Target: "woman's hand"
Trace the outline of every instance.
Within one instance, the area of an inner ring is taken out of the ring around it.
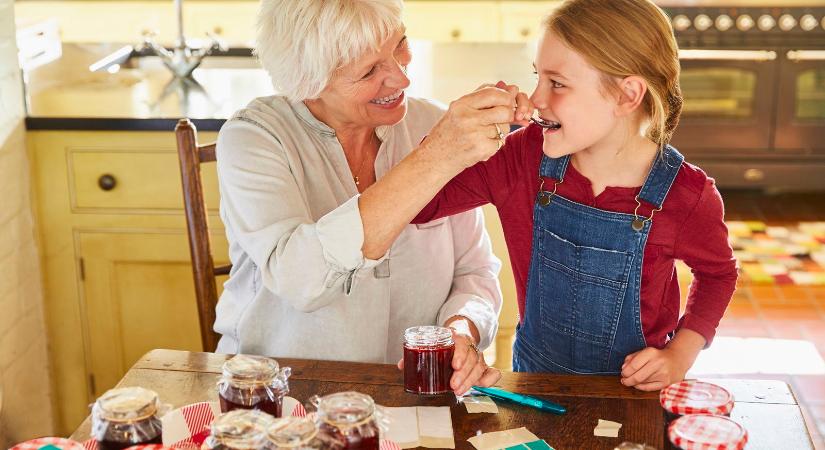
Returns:
[[[475,164],[480,161],[485,161],[495,154],[504,143],[503,138],[509,131],[509,124],[515,120],[516,95],[498,87],[487,86],[470,93],[451,103],[448,110],[434,127],[418,149],[419,154],[425,154],[429,160],[432,170],[448,171],[450,178],[462,170]]]
[[[455,349],[452,364],[454,372],[450,381],[450,386],[456,395],[461,395],[467,392],[475,385],[486,387],[492,386],[501,378],[501,374],[499,370],[488,366],[485,361],[483,355],[477,348],[472,337],[464,334],[459,334],[454,329],[453,334],[455,345]]]
[[[522,126],[529,126],[531,116],[532,116],[535,109],[527,94],[521,91],[517,85],[512,85],[508,84],[503,81],[499,81],[495,84],[484,84],[479,89],[486,87],[495,87],[506,91],[515,97],[516,101],[516,107],[514,113],[514,120],[510,123]]]
[[[644,391],[652,391],[659,390],[673,383],[682,381],[698,355],[699,351],[704,347],[706,341],[700,334],[688,329],[681,329],[665,348],[660,350],[654,347],[649,347],[627,356],[622,367],[621,376],[621,383]]]

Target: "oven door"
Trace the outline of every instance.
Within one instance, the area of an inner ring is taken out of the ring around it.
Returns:
[[[680,49],[681,74],[680,83],[684,100],[684,105],[679,125],[673,139],[673,145],[695,155],[703,150],[716,153],[720,149],[730,150],[765,151],[770,149],[773,118],[774,85],[776,74],[777,52],[769,50]]]
[[[779,94],[777,109],[777,125],[775,147],[778,151],[793,151],[807,154],[814,153],[825,154],[825,50],[790,50],[783,53],[780,73]]]

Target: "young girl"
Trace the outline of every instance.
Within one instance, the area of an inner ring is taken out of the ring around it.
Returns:
[[[709,345],[734,290],[737,273],[723,218],[723,202],[711,179],[668,144],[678,122],[682,103],[676,42],[667,16],[649,0],[568,0],[548,17],[534,63],[539,82],[530,99],[539,116],[532,124],[508,136],[505,145],[493,157],[466,170],[451,181],[415,219],[422,223],[491,202],[498,208],[517,284],[520,319],[514,350],[514,371],[621,375],[621,383],[643,390],[656,390],[683,378],[701,349]],[[694,272],[685,312],[680,318],[680,294],[674,261],[683,260]]]

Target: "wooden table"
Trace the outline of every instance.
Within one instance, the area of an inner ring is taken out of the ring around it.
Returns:
[[[467,439],[478,433],[525,427],[557,449],[611,449],[624,440],[650,444],[660,449],[667,448],[662,411],[656,393],[646,393],[622,386],[614,377],[570,376],[505,372],[498,386],[512,391],[546,397],[568,407],[568,414],[557,416],[514,404],[499,403],[499,414],[468,414],[463,406],[456,404],[455,396],[424,397],[406,393],[403,388],[403,375],[392,365],[289,359],[279,359],[280,364],[292,367],[293,374],[290,380],[290,395],[302,402],[314,394],[327,394],[340,391],[353,390],[369,394],[380,404],[387,406],[450,406],[457,449],[473,449]],[[746,426],[750,434],[749,450],[814,449],[799,407],[788,385],[779,381],[719,379],[712,381],[729,389],[734,393],[737,402],[731,417]],[[162,401],[177,407],[200,401],[217,401],[215,386],[227,355],[166,350],[154,350],[142,357],[125,375],[117,386],[141,386],[157,391]],[[599,418],[623,423],[618,439],[593,437],[593,430]],[[90,424],[88,417],[71,438],[82,442],[89,437]]]

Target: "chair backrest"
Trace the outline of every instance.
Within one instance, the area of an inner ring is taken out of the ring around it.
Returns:
[[[211,246],[208,229],[208,220],[200,171],[201,163],[216,161],[215,144],[198,145],[196,126],[188,119],[180,119],[175,128],[188,233],[190,252],[194,278],[201,337],[204,351],[215,351],[219,336],[212,329],[216,316],[215,310],[218,298],[215,276],[228,274],[232,266],[215,267],[211,251]]]

